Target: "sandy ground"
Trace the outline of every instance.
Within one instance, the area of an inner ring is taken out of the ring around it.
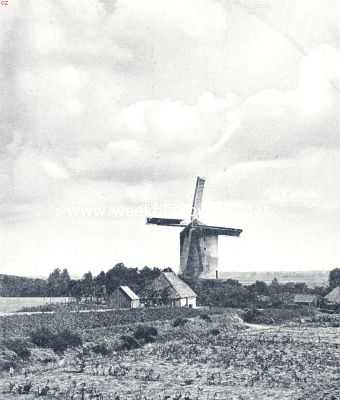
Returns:
[[[250,384],[248,379],[254,366],[245,364],[243,359],[238,360],[238,366],[228,369],[217,363],[221,354],[228,354],[228,345],[223,345],[223,339],[211,346],[202,341],[193,357],[179,354],[172,357],[171,352],[166,355],[160,355],[161,343],[150,344],[141,349],[110,357],[87,358],[84,372],[76,372],[77,367],[66,364],[62,366],[51,365],[44,370],[35,370],[26,378],[22,375],[16,375],[12,378],[4,375],[0,381],[0,398],[4,400],[37,398],[34,393],[27,395],[5,393],[8,389],[11,382],[22,384],[31,380],[33,387],[33,392],[45,385],[49,381],[48,386],[57,390],[50,395],[40,398],[57,399],[71,398],[66,392],[75,393],[73,400],[82,399],[81,386],[86,383],[85,393],[92,387],[103,394],[103,400],[113,398],[118,392],[120,400],[144,399],[140,394],[144,395],[148,399],[174,399],[181,394],[181,400],[187,398],[191,400],[197,399],[264,400],[295,400],[302,399],[335,400],[340,399],[340,369],[336,361],[340,353],[340,345],[338,351],[336,343],[340,342],[339,328],[276,327],[258,326],[233,334],[238,335],[237,340],[250,346],[258,341],[290,336],[296,342],[293,347],[300,355],[292,354],[292,358],[303,357],[304,348],[319,346],[322,357],[327,361],[327,365],[310,365],[311,359],[302,360],[301,364],[306,363],[307,378],[300,384],[292,385],[289,381],[285,383],[285,367],[278,365],[273,358],[273,371],[269,370],[267,374],[278,375],[278,381],[270,384],[261,379]],[[283,349],[285,344],[271,344],[269,357]],[[117,369],[120,376],[108,376],[109,366]],[[327,343],[333,344],[336,355],[328,351]],[[86,393],[85,399],[90,399],[90,393]],[[299,373],[303,376],[304,366]]]
[[[48,371],[42,374],[35,374],[29,377],[35,386],[41,385],[49,379],[52,387],[65,388],[72,387],[72,382],[76,380],[78,389],[84,381],[87,387],[94,386],[104,393],[104,399],[108,398],[118,392],[122,399],[135,399],[141,393],[152,399],[164,398],[168,395],[173,396],[179,393],[190,394],[190,398],[211,399],[267,399],[294,399],[294,390],[281,388],[273,389],[259,386],[247,387],[240,385],[232,386],[225,382],[217,384],[207,384],[206,379],[207,374],[211,372],[209,365],[200,364],[188,365],[188,363],[171,363],[163,362],[151,357],[144,360],[138,360],[133,362],[134,369],[147,369],[151,367],[160,375],[147,382],[140,378],[130,376],[124,377],[96,376],[89,367],[82,373],[74,373],[60,369]],[[25,399],[34,399],[36,395],[3,394],[1,398],[5,400],[11,400],[16,398]],[[67,399],[66,393],[59,393],[47,397],[53,399]],[[5,379],[6,383],[2,382],[2,390],[9,384],[9,379]],[[25,379],[22,375],[18,380],[24,383]],[[75,398],[81,398],[80,392]],[[132,365],[128,360],[126,366]]]

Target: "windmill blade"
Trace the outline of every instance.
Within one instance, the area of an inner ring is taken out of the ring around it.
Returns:
[[[205,232],[209,234],[222,235],[230,236],[234,236],[239,237],[242,232],[242,229],[229,228],[225,227],[221,227],[205,225],[200,225],[199,228],[203,230]]]
[[[159,218],[147,217],[146,222],[148,224],[152,224],[166,226],[170,226],[181,227],[185,226],[184,220],[182,219],[161,218]]]
[[[197,176],[195,191],[193,201],[191,215],[191,221],[192,221],[199,218],[199,216],[201,209],[203,193],[205,181],[205,178]]]

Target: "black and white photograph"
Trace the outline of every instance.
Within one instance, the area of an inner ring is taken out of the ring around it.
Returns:
[[[0,400],[340,400],[340,0],[0,0]]]

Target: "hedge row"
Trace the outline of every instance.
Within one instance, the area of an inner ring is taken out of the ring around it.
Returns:
[[[54,314],[13,315],[0,317],[0,336],[7,337],[13,336],[18,337],[29,336],[33,330],[47,328],[54,332],[58,332],[62,329],[68,329],[71,331],[83,332],[85,330],[102,327],[106,327],[160,320],[172,320],[178,318],[189,318],[197,316],[201,314],[201,310],[197,309],[183,308],[175,308],[163,307],[161,308],[152,308],[125,310],[121,310],[94,312],[79,313],[66,311],[65,309]]]

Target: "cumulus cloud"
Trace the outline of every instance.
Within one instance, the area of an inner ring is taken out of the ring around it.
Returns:
[[[282,221],[292,212],[328,214],[338,213],[339,187],[336,176],[339,165],[340,102],[339,5],[319,0],[301,1],[295,5],[267,0],[248,1],[178,0],[169,3],[153,0],[140,2],[96,0],[47,2],[43,0],[14,1],[0,13],[0,50],[5,61],[0,65],[0,75],[3,101],[0,106],[0,198],[6,229],[15,219],[16,231],[13,237],[20,234],[20,220],[28,231],[35,231],[37,210],[66,209],[70,207],[142,206],[146,203],[175,204],[171,216],[182,217],[182,203],[190,206],[193,181],[196,175],[202,174],[208,177],[207,197],[221,205],[207,208],[206,217],[224,214],[223,223],[240,221],[252,232],[247,246],[251,246],[255,225],[261,218],[261,207],[269,207],[277,221]],[[165,253],[173,264],[179,261],[163,245],[157,254],[139,253],[144,262],[159,262]],[[120,222],[105,222],[102,229],[89,218],[87,227],[103,234],[123,229]],[[142,220],[128,219],[123,226],[127,233],[124,239],[114,237],[126,249],[129,227],[135,232]],[[61,220],[54,221],[56,233],[52,235],[57,242],[63,230]],[[271,213],[263,230],[271,231],[273,217]],[[141,228],[142,236],[152,235]],[[79,233],[85,227],[79,222]],[[37,238],[43,230],[37,229]]]

